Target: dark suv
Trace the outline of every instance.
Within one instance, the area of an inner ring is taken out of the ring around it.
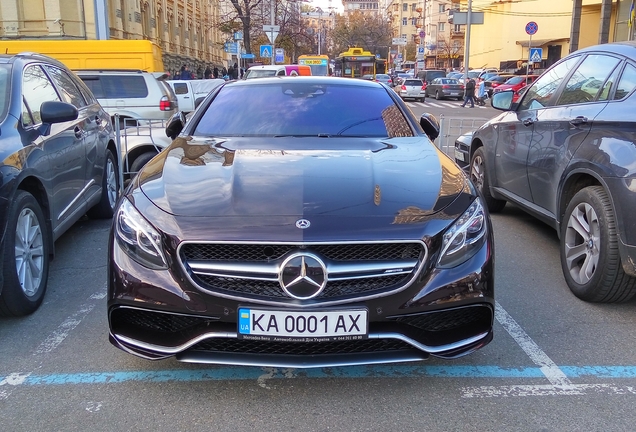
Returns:
[[[0,55],[0,227],[2,234],[0,250],[0,315],[17,316],[34,312],[41,304],[46,289],[49,261],[53,255],[54,241],[86,213],[96,217],[111,217],[117,200],[118,184],[116,149],[110,118],[86,86],[70,71],[56,60],[38,54],[21,54],[13,56]]]
[[[513,103],[513,90],[494,93],[492,107],[505,111],[474,132],[471,140],[459,140],[456,144],[456,159],[460,165],[470,165],[471,178],[482,191],[490,212],[501,211],[508,200],[557,229],[560,237],[561,266],[568,285],[574,294],[583,300],[601,302],[625,301],[636,295],[636,224],[634,220],[636,199],[636,41],[593,46],[573,53],[548,69],[528,88],[518,102]]]

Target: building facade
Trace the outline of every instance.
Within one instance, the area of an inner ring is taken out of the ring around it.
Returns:
[[[104,6],[108,32],[107,39],[145,39],[150,40],[162,48],[165,71],[176,72],[184,63],[200,77],[207,66],[221,66],[227,64],[228,57],[223,48],[223,43],[228,35],[221,34],[218,29],[220,0],[107,0],[1,0],[0,5],[0,39],[96,39],[98,33],[95,17],[95,4]]]

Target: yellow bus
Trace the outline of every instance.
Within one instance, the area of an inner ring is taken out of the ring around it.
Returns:
[[[338,56],[335,60],[334,75],[345,77],[360,78],[366,75],[372,75],[375,80],[376,73],[381,73],[376,69],[377,63],[376,56],[370,52],[358,47],[352,47]]]
[[[306,65],[311,68],[311,72],[313,76],[329,76],[329,57],[326,55],[302,55],[298,57],[298,65]]]
[[[161,47],[147,40],[0,40],[0,52],[4,54],[15,54],[23,52],[33,52],[43,54],[59,60],[72,70],[91,69],[132,69],[150,72],[163,72],[164,68]]]

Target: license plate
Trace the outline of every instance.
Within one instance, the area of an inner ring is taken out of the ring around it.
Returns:
[[[458,151],[460,150],[455,149],[455,159],[463,162],[467,162],[465,159],[466,157],[465,153]]]
[[[459,93],[457,92],[452,92],[449,94],[454,95],[459,95]]]
[[[270,310],[246,308],[239,308],[238,315],[238,337],[244,339],[273,341],[288,340],[303,342],[357,340],[367,338],[367,309],[357,309],[341,311],[296,311]]]

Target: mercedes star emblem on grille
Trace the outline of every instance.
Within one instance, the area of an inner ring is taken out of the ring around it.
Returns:
[[[296,221],[296,227],[301,229],[305,229],[309,228],[311,224],[309,220],[305,219],[300,219]]]
[[[327,280],[327,270],[325,264],[320,258],[313,254],[301,252],[291,255],[283,261],[279,275],[279,282],[283,290],[290,296],[296,299],[303,300],[314,298],[320,294],[326,286]]]

